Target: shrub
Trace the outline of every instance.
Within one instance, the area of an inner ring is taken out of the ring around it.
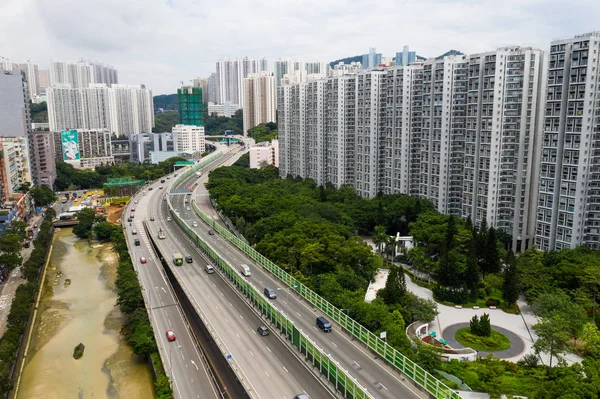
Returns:
[[[525,355],[516,363],[520,366],[531,369],[538,367],[539,359],[537,355],[533,353],[530,353]]]
[[[439,302],[449,302],[457,304],[463,304],[468,302],[468,292],[465,290],[460,290],[447,288],[439,285],[435,285],[432,290],[434,298]]]
[[[488,314],[484,313],[480,318],[476,315],[471,319],[470,324],[470,329],[471,333],[480,337],[489,337],[492,331],[489,316]]]
[[[498,306],[500,305],[500,301],[492,298],[488,298],[485,303],[485,304],[487,307],[494,306]]]

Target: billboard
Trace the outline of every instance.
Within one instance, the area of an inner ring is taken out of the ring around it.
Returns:
[[[66,161],[80,161],[80,155],[78,139],[78,134],[77,130],[63,130],[61,133],[62,144],[63,160]]]

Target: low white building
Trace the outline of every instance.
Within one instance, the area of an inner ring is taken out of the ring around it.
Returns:
[[[177,125],[172,128],[172,133],[176,138],[178,145],[177,149],[179,152],[204,153],[206,147],[204,126],[181,125]]]
[[[210,102],[208,104],[208,114],[211,115],[216,114],[216,116],[232,117],[237,110],[241,109],[240,105],[234,104],[230,104],[232,103],[226,100],[223,104],[217,104]]]
[[[249,149],[250,159],[250,168],[257,169],[261,167],[265,163],[269,165],[274,165],[275,167],[279,167],[279,147],[278,140],[274,139],[271,143],[267,142],[259,143]]]

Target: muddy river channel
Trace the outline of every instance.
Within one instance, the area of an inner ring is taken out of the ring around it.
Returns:
[[[44,289],[17,399],[110,398],[153,398],[151,377],[147,365],[133,354],[121,336],[120,331],[124,320],[116,304],[115,286],[117,259],[109,244],[89,246],[88,241],[79,239],[72,234],[71,229],[62,229],[55,234],[54,247],[44,283]],[[79,342],[85,345],[84,355],[78,361],[73,358],[74,348]]]

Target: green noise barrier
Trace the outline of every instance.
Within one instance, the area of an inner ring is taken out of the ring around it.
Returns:
[[[194,201],[192,205],[195,212],[200,217],[216,231],[231,242],[248,256],[271,273],[313,305],[340,325],[372,350],[378,354],[419,386],[438,399],[461,399],[461,396],[380,338],[327,301],[268,259],[231,233],[202,212]]]

